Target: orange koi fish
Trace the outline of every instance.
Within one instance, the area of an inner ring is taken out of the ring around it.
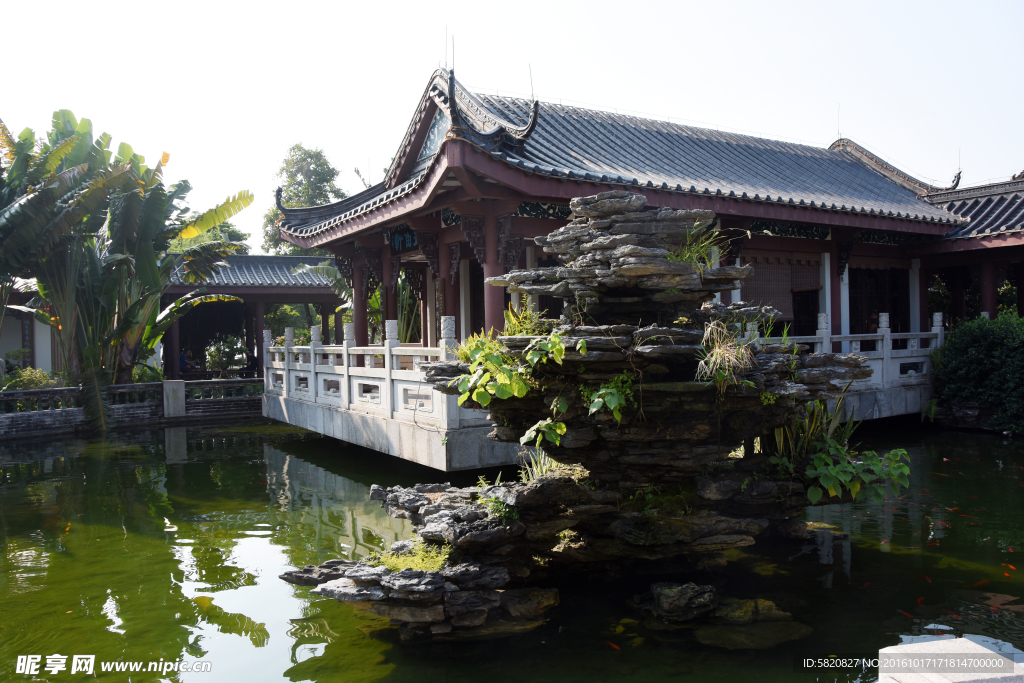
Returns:
[[[607,644],[611,647],[616,650],[622,650],[619,646],[615,644],[610,641],[606,641]]]

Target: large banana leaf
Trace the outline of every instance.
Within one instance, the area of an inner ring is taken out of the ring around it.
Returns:
[[[195,237],[226,221],[246,207],[250,205],[254,199],[252,193],[248,191],[242,191],[233,197],[229,197],[224,203],[205,212],[196,218],[186,223],[178,236],[183,239]]]

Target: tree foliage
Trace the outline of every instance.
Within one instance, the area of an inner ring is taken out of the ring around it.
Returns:
[[[946,335],[944,346],[932,353],[934,394],[940,405],[948,408],[958,404],[973,403],[980,404],[992,410],[991,429],[1024,432],[1024,338],[1024,319],[1009,311],[994,319],[978,318],[966,321]]]
[[[329,163],[322,149],[310,149],[299,143],[291,146],[276,176],[282,181],[282,203],[287,207],[303,207],[324,205],[347,197],[346,193],[337,186],[335,182],[340,172]],[[263,227],[263,248],[267,253],[297,255],[330,255],[326,251],[318,249],[304,249],[280,239],[277,224],[282,215],[275,205],[264,214]]]

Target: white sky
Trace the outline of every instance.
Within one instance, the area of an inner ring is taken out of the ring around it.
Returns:
[[[916,176],[945,185],[961,163],[964,186],[1008,178],[1024,168],[1024,90],[1021,86],[1021,30],[1024,25],[1022,2],[581,2],[223,2],[34,2],[10,0],[0,6],[9,76],[0,97],[0,116],[15,134],[28,125],[43,134],[55,109],[67,108],[115,137],[154,163],[164,150],[171,154],[166,180],[186,178],[194,185],[190,206],[201,211],[243,188],[255,192],[256,202],[234,219],[259,250],[262,213],[272,205],[276,171],[290,144],[321,147],[341,174],[338,184],[350,194],[362,188],[352,169],[357,166],[376,182],[399,144],[430,74],[445,57],[445,32],[455,37],[456,76],[475,91],[530,94],[530,75],[539,98],[826,146],[837,137],[837,112],[842,133]]]

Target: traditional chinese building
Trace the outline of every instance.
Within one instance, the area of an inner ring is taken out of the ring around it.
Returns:
[[[531,240],[567,220],[569,198],[622,188],[647,195],[648,206],[711,209],[721,218],[719,227],[735,238],[722,260],[756,264],[755,275],[723,298],[773,304],[796,334],[813,334],[818,313],[828,313],[833,335],[875,332],[879,313],[889,313],[893,333],[928,330],[928,285],[932,274],[945,271],[962,317],[963,290],[971,274],[983,293],[983,310],[994,316],[996,282],[1003,273],[1015,273],[1021,222],[1020,181],[966,190],[939,188],[913,178],[849,140],[841,139],[825,149],[550,103],[470,93],[446,70],[433,73],[384,181],[355,196],[326,206],[295,209],[282,207],[281,237],[297,245],[331,249],[354,287],[357,342],[366,343],[365,301],[369,291],[383,282],[390,317],[395,314],[393,289],[400,269],[413,274],[433,321],[432,308],[456,317],[459,338],[485,328],[501,328],[507,294],[483,284],[484,278],[546,260]],[[541,301],[541,309],[558,306],[555,301]]]
[[[353,290],[354,326],[335,346],[270,348],[265,415],[444,469],[468,466],[465,453],[481,444],[486,415],[434,401],[420,374],[397,363],[414,352],[389,333],[386,340],[368,339],[367,299],[381,287],[387,320],[398,319],[397,284],[402,271],[422,302],[424,358],[444,355],[440,317],[454,316],[455,327],[446,324],[443,339],[461,339],[484,329],[502,330],[510,295],[483,282],[517,268],[557,264],[532,240],[565,224],[570,218],[569,199],[615,189],[644,194],[648,207],[712,209],[731,246],[719,256],[722,265],[753,264],[755,270],[738,289],[719,293],[720,300],[770,304],[782,313],[774,328],[822,350],[861,351],[874,371],[870,379],[855,382],[844,405],[858,419],[920,412],[930,394],[930,357],[951,318],[997,313],[999,283],[1016,277],[1024,260],[1022,180],[959,190],[959,172],[949,188],[935,187],[906,174],[850,140],[840,139],[826,149],[551,103],[470,93],[446,69],[432,74],[384,181],[355,196],[327,206],[281,209],[281,237],[294,244],[330,250]],[[421,446],[411,423],[426,419],[437,428]],[[556,318],[562,300],[540,296],[537,308]],[[929,288],[939,274],[948,298],[929,302]],[[477,460],[494,464],[508,455],[496,451]],[[453,447],[449,435],[464,435],[462,447]],[[948,317],[930,317],[929,306]]]

